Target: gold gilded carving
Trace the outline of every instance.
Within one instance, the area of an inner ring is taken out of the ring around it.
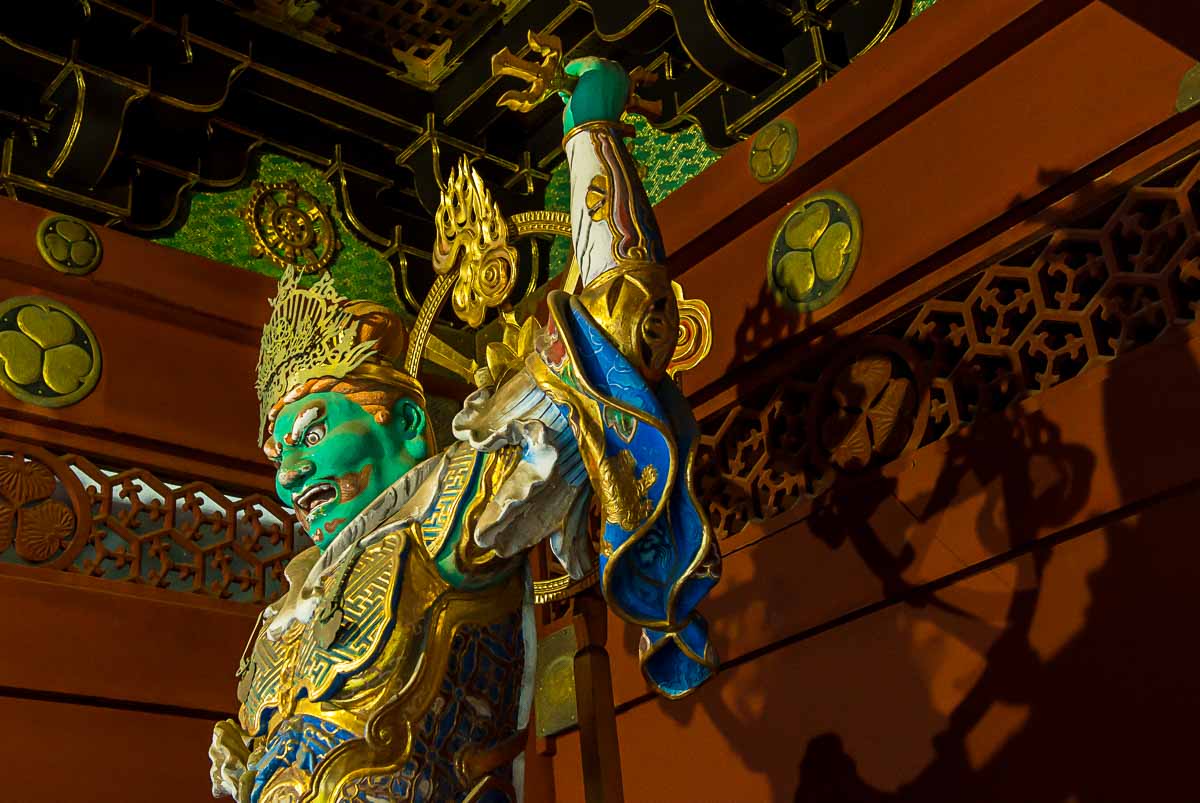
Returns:
[[[486,369],[482,369],[475,375],[478,387],[498,386],[515,373],[524,365],[525,358],[534,351],[534,341],[542,330],[534,316],[527,317],[523,323],[518,326],[514,313],[504,311],[501,315],[503,330],[502,340],[488,343],[485,348]]]
[[[798,145],[798,132],[791,122],[784,120],[776,120],[764,127],[753,139],[749,160],[750,170],[755,179],[763,183],[771,183],[784,174],[794,161]]]
[[[679,338],[667,369],[668,375],[675,376],[696,366],[705,359],[711,350],[713,338],[710,309],[704,301],[699,299],[685,299],[682,288],[677,282],[671,282],[676,299],[679,318]]]
[[[43,297],[15,297],[0,303],[0,386],[21,401],[45,407],[63,407],[79,401],[90,393],[99,380],[101,363],[99,346],[92,331],[76,313],[62,303]]]
[[[574,626],[569,624],[540,640],[538,645],[535,687],[536,734],[541,739],[561,732],[579,723],[574,668],[574,658],[577,647]]]
[[[432,49],[428,56],[423,58],[396,47],[392,47],[392,55],[401,65],[404,71],[403,77],[422,88],[435,89],[441,81],[453,68],[446,63],[453,41],[447,38],[442,44]]]
[[[599,221],[606,219],[609,215],[609,203],[610,193],[608,175],[596,175],[590,182],[585,195],[585,204],[592,220]]]
[[[546,580],[533,580],[533,595],[535,604],[542,605],[567,599],[572,596],[595,585],[599,579],[598,570],[594,569],[578,580],[573,580],[569,574],[564,573]]]
[[[567,79],[561,63],[563,48],[560,37],[530,30],[526,35],[531,50],[542,57],[540,65],[527,61],[515,55],[506,47],[493,55],[491,64],[493,76],[512,76],[529,83],[525,90],[507,90],[496,104],[523,113],[529,112],[557,91],[567,89]]]
[[[509,219],[517,237],[521,237],[533,234],[550,234],[570,238],[572,234],[569,213],[561,211],[542,210],[515,214]]]
[[[101,243],[94,231],[88,224],[76,218],[62,215],[56,215],[45,218],[37,229],[36,240],[38,251],[47,264],[59,272],[75,275],[87,274],[97,267],[102,257]]]
[[[578,296],[588,311],[614,342],[648,380],[657,381],[665,373],[679,342],[679,313],[675,294],[664,272],[652,264],[628,263],[608,271],[590,285]]]
[[[857,263],[861,247],[861,222],[857,209],[849,199],[837,193],[817,193],[802,200],[778,225],[768,256],[768,283],[777,302],[785,306],[802,311],[820,308],[836,298],[849,279]]]
[[[318,377],[343,378],[352,371],[368,372],[404,389],[423,403],[423,390],[411,373],[403,373],[385,365],[394,357],[388,350],[403,347],[403,332],[388,332],[369,326],[361,315],[370,311],[341,297],[335,289],[332,276],[327,274],[308,288],[301,287],[298,273],[289,266],[280,279],[277,296],[271,303],[272,313],[263,331],[255,385],[260,404],[260,437],[264,436],[272,405],[291,389]],[[367,339],[377,334],[383,339]]]
[[[453,309],[458,317],[472,327],[481,326],[486,310],[502,303],[512,291],[516,278],[517,250],[509,244],[509,226],[468,157],[464,156],[448,177],[435,218],[436,235],[433,253],[433,265],[439,276],[456,276],[451,297]]]
[[[451,272],[437,277],[420,307],[410,334],[410,338],[404,361],[404,372],[410,376],[416,376],[419,371],[422,357],[431,338],[430,331],[434,320],[441,310],[447,296],[455,285],[456,275]]]
[[[310,779],[309,774],[296,766],[289,766],[275,773],[265,786],[259,799],[260,803],[299,803],[307,790]]]
[[[630,451],[624,450],[614,455],[603,459],[600,463],[600,474],[599,491],[605,502],[604,507],[608,521],[630,531],[636,530],[653,510],[653,504],[646,495],[657,479],[657,469],[650,465],[643,467],[639,476],[636,472],[636,460]]]
[[[1181,80],[1178,91],[1176,106],[1176,111],[1182,113],[1200,103],[1200,62],[1187,71]]]
[[[563,49],[561,39],[554,35],[530,30],[527,34],[530,49],[542,57],[541,63],[530,62],[515,55],[506,47],[492,56],[492,77],[506,76],[517,77],[529,85],[523,90],[507,90],[496,104],[523,113],[531,111],[555,93],[572,91],[576,82],[574,77],[566,75],[562,61]],[[636,94],[639,87],[656,82],[659,76],[641,66],[629,72],[630,88],[625,110],[652,119],[662,117],[663,105],[662,100],[647,100]]]
[[[252,255],[256,257],[267,257],[280,268],[293,268],[304,274],[313,273],[327,268],[332,262],[340,246],[332,218],[328,209],[293,180],[268,184],[256,181],[252,184],[253,192],[242,214],[254,240]]]
[[[490,624],[520,608],[523,592],[520,574],[515,572],[505,582],[484,590],[456,590],[449,587],[413,532],[400,600],[394,609],[396,621],[389,645],[376,664],[406,667],[391,678],[365,726],[365,739],[352,740],[330,754],[316,769],[305,801],[353,799],[390,799],[380,790],[408,759],[413,745],[414,723],[418,723],[435,705],[458,630],[468,624]],[[309,712],[324,717],[323,709],[312,703]]]

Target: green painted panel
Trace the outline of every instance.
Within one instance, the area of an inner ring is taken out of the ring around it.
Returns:
[[[295,180],[304,189],[330,208],[342,247],[330,268],[339,292],[349,298],[375,301],[399,312],[404,311],[395,289],[395,279],[391,265],[377,251],[350,232],[336,211],[334,189],[316,168],[274,153],[264,153],[258,158],[254,178],[267,183]],[[215,192],[199,192],[193,195],[185,224],[173,234],[157,239],[158,243],[258,273],[278,278],[280,271],[269,259],[252,257],[253,238],[242,215],[252,193],[249,179],[234,189]]]
[[[911,15],[911,17],[915,17],[929,8],[934,5],[937,0],[914,0]]]

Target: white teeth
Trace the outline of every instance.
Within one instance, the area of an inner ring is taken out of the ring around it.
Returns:
[[[306,516],[311,517],[323,507],[336,499],[336,490],[332,484],[323,482],[315,485],[306,490],[293,500],[295,507],[305,512]],[[330,497],[310,508],[310,505],[314,498],[328,492]]]

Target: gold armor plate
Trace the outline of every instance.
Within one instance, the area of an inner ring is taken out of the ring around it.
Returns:
[[[265,714],[273,709],[288,715],[297,697],[304,696],[313,701],[324,700],[339,681],[357,672],[369,663],[385,640],[393,620],[392,613],[400,584],[400,565],[406,546],[403,530],[387,535],[364,551],[352,573],[342,599],[342,623],[335,641],[326,649],[319,645],[312,623],[295,622],[277,641],[271,641],[263,634],[257,639],[252,655],[252,677],[240,713],[241,726],[252,736],[263,735],[267,724]]]

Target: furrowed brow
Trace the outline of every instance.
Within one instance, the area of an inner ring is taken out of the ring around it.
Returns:
[[[298,443],[303,434],[311,425],[324,416],[324,405],[320,402],[315,402],[301,411],[293,424],[291,432],[286,439],[290,446]]]

